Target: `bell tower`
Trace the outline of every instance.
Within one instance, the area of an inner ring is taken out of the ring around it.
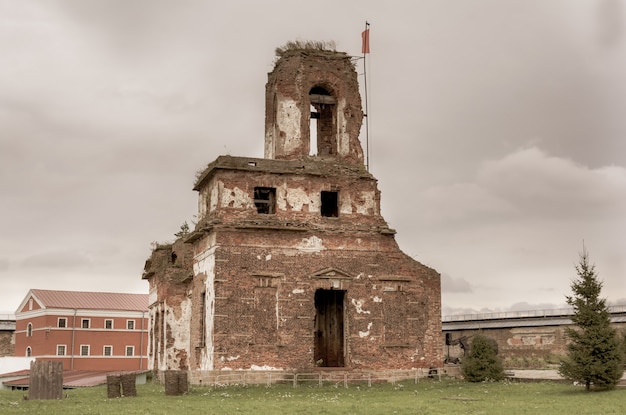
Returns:
[[[375,177],[365,168],[363,151],[359,139],[363,118],[356,71],[348,54],[323,49],[318,43],[294,43],[278,50],[279,56],[266,84],[265,158],[219,156],[197,176],[194,190],[198,191],[198,220],[193,231],[170,245],[159,246],[146,264],[144,278],[150,282],[150,368],[161,370],[185,370],[194,385],[212,383],[227,370],[238,374],[266,372],[260,367],[288,373],[340,369],[364,374],[396,370],[411,371],[409,379],[443,365],[440,274],[401,252],[391,229],[380,212],[381,194]]]
[[[363,151],[358,139],[363,117],[356,70],[350,58],[346,53],[319,49],[297,47],[282,50],[273,70],[268,76],[266,88],[265,143],[265,158],[289,160],[304,159],[310,157],[335,160],[363,165]]]

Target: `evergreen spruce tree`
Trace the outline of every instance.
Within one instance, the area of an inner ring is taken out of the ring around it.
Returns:
[[[622,333],[622,361],[626,366],[626,331],[625,329]]]
[[[474,382],[480,382],[489,380],[494,381],[499,381],[504,379],[505,375],[501,359],[497,355],[497,345],[488,338],[478,333],[473,339],[468,356],[463,359],[461,366],[461,370],[464,377],[467,381]]]
[[[586,390],[595,389],[612,389],[619,381],[623,373],[621,344],[616,331],[610,324],[610,316],[606,302],[600,295],[602,284],[595,271],[595,266],[589,263],[587,251],[580,254],[579,263],[575,266],[578,277],[571,284],[573,296],[566,296],[567,302],[575,311],[571,318],[576,327],[566,329],[569,340],[567,357],[562,361],[559,370],[560,374],[565,378],[585,385]]]

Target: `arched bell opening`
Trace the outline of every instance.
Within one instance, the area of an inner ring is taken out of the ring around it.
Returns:
[[[309,128],[310,146],[310,155],[327,156],[333,156],[337,154],[336,123],[336,100],[328,90],[321,86],[314,86],[309,92],[309,97],[311,109]]]

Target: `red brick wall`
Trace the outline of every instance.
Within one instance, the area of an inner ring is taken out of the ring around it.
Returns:
[[[136,370],[147,366],[148,320],[134,315],[124,316],[104,316],[85,314],[77,314],[75,321],[76,328],[74,330],[74,316],[65,314],[43,314],[40,310],[37,316],[17,315],[15,339],[15,356],[25,356],[27,347],[31,348],[32,356],[40,360],[63,360],[65,370]],[[57,356],[57,345],[66,345],[66,357]],[[113,356],[104,356],[103,345],[112,345]],[[89,345],[89,356],[80,356],[81,345]],[[113,319],[113,329],[104,329],[104,319]],[[125,356],[125,346],[134,346],[134,356]],[[81,325],[81,319],[90,319],[90,328],[84,330]],[[67,319],[66,328],[57,327],[59,317]],[[135,320],[135,330],[126,329],[127,320]],[[29,323],[33,325],[32,336],[27,337],[27,327]]]
[[[315,312],[313,300],[316,288],[331,289],[333,278],[316,278],[313,274],[328,267],[345,271],[349,278],[339,279],[340,289],[346,291],[345,312],[347,359],[346,366],[352,368],[385,369],[442,366],[439,288],[439,279],[436,273],[400,253],[391,237],[379,236],[370,243],[379,247],[379,252],[360,249],[354,250],[347,246],[339,252],[332,246],[346,242],[340,235],[322,239],[328,249],[317,253],[300,253],[293,250],[264,246],[263,240],[268,237],[262,233],[241,231],[220,234],[216,275],[220,276],[215,289],[215,347],[216,351],[215,368],[249,368],[253,365],[297,369],[311,368],[315,366],[312,353]],[[276,232],[271,239],[271,244],[289,246],[310,235],[304,233]],[[383,281],[390,276],[405,277],[407,281]],[[272,278],[261,276],[281,272],[283,276]],[[262,287],[269,280],[270,287]],[[399,287],[401,291],[388,291]]]
[[[479,333],[495,340],[498,344],[499,354],[504,360],[507,367],[512,368],[544,368],[558,361],[558,357],[567,354],[567,337],[565,331],[566,327],[573,327],[564,325],[546,326],[521,326],[511,327],[475,330],[458,330],[448,331],[454,340],[464,337],[468,337],[470,343],[473,336]],[[444,346],[444,354],[446,358],[458,358],[463,356],[463,351],[458,344],[450,346]],[[626,331],[626,323],[615,323],[614,327],[620,331]]]
[[[348,54],[327,51],[307,50],[306,52],[298,51],[289,51],[276,61],[275,68],[268,76],[266,87],[266,115],[265,119],[266,157],[270,157],[268,147],[276,149],[273,158],[280,159],[299,159],[309,155],[310,90],[314,87],[322,87],[338,102],[333,107],[337,113],[333,118],[334,131],[344,131],[349,143],[343,147],[349,148],[348,154],[337,156],[337,142],[342,139],[338,134],[327,134],[328,141],[332,142],[334,148],[329,153],[345,161],[356,163],[363,163],[363,153],[358,138],[362,123],[363,115],[357,74]],[[285,128],[285,123],[281,123],[280,117],[295,119],[300,113],[299,124],[291,131]],[[288,107],[295,106],[298,110],[288,115],[282,110],[276,110],[281,106],[281,102],[288,102]],[[328,154],[328,150],[321,153]],[[286,145],[290,140],[292,144]]]
[[[14,335],[13,331],[0,331],[0,356],[13,356],[15,352],[14,343]]]

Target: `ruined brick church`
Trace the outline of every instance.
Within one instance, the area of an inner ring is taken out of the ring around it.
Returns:
[[[343,368],[347,370],[405,369],[439,367],[443,365],[440,274],[402,253],[394,238],[394,233],[381,215],[378,182],[365,168],[359,137],[363,117],[357,75],[350,56],[337,51],[297,48],[282,51],[266,83],[265,136],[264,158],[219,156],[198,176],[194,189],[199,195],[198,222],[193,230],[172,244],[157,246],[147,261],[143,278],[149,281],[150,293],[149,365],[155,370],[189,370],[192,382],[202,382],[202,373],[224,370],[271,370],[304,371]]]

